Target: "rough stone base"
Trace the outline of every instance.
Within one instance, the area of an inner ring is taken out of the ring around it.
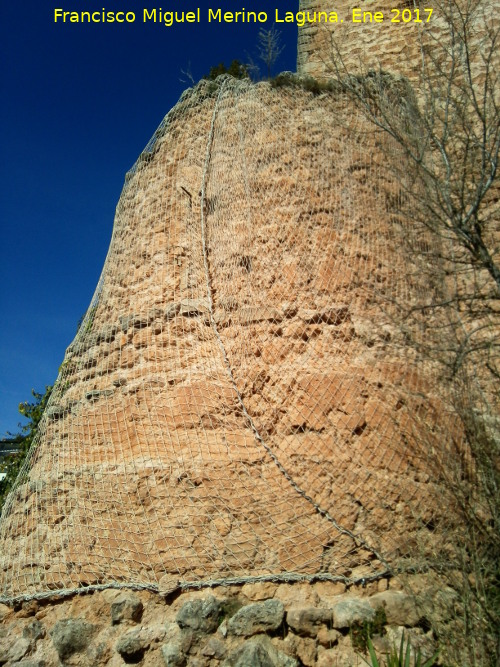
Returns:
[[[0,665],[26,667],[78,666],[91,667],[133,664],[149,667],[319,667],[363,665],[362,654],[367,628],[380,657],[401,640],[402,632],[426,658],[435,651],[435,640],[428,616],[439,605],[442,621],[451,613],[454,600],[453,591],[440,589],[427,578],[417,575],[414,582],[418,595],[408,595],[396,579],[379,581],[361,588],[346,590],[343,584],[324,582],[292,584],[261,583],[201,590],[190,590],[164,597],[147,591],[117,590],[113,589],[62,599],[23,602],[14,607],[0,605]]]

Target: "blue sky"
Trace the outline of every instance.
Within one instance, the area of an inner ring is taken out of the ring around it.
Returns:
[[[18,431],[18,403],[30,399],[32,388],[40,392],[55,379],[66,348],[74,337],[79,318],[86,311],[99,277],[111,237],[114,212],[126,174],[162,119],[186,87],[181,70],[190,68],[196,80],[221,61],[246,60],[249,52],[255,59],[258,28],[272,29],[275,9],[296,11],[299,5],[281,0],[253,0],[238,7],[235,2],[179,2],[150,4],[136,0],[101,2],[74,0],[67,6],[60,0],[28,0],[21,2],[3,2],[0,11],[0,105],[2,172],[0,183],[0,228],[2,237],[0,275],[0,436]],[[132,24],[54,24],[54,8],[75,11],[100,11],[103,7],[108,11],[134,11],[138,19]],[[167,27],[162,24],[142,23],[142,9],[201,10],[202,23]],[[208,6],[232,12],[243,9],[268,12],[269,22],[261,26],[249,24],[208,24],[205,19]],[[279,25],[285,49],[275,70],[296,70],[296,25]]]

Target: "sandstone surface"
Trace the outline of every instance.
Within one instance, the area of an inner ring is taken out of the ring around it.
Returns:
[[[319,573],[350,582],[383,577],[403,558],[409,563],[416,543],[425,551],[439,545],[439,471],[457,445],[435,368],[408,349],[396,320],[397,303],[425,299],[426,285],[404,250],[404,237],[412,232],[391,219],[399,187],[386,167],[379,134],[368,131],[364,118],[337,91],[317,96],[298,87],[277,89],[226,78],[204,83],[186,93],[164,121],[128,176],[117,208],[112,241],[96,294],[74,342],[69,346],[35,447],[1,520],[0,590],[4,598],[125,583],[143,584],[153,590],[174,590],[183,582],[245,581],[268,575],[312,577]],[[439,442],[432,460],[426,454]],[[430,324],[421,335],[433,335]]]

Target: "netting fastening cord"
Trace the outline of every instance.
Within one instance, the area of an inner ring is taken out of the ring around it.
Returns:
[[[364,548],[372,553],[386,568],[385,574],[391,573],[392,569],[384,558],[377,550],[347,528],[342,527],[337,521],[297,484],[269,446],[264,441],[246,407],[235,380],[225,347],[218,330],[215,320],[212,294],[213,290],[210,272],[206,238],[205,202],[206,188],[211,158],[215,124],[222,96],[228,80],[227,77],[222,83],[213,110],[201,186],[201,235],[203,258],[207,287],[207,294],[210,324],[220,347],[224,362],[231,384],[239,402],[242,412],[258,443],[264,448],[287,481],[297,493],[313,506],[316,512],[328,520],[339,532],[351,538],[357,546]]]
[[[344,584],[348,586],[360,585],[364,587],[368,584],[392,576],[393,572],[389,573],[384,571],[361,577],[348,577],[340,575],[332,575],[328,573],[306,574],[287,573],[241,577],[233,577],[187,582],[178,582],[165,591],[157,584],[125,583],[117,583],[95,584],[68,589],[21,595],[10,597],[0,595],[0,603],[7,604],[12,604],[37,600],[57,599],[109,590],[134,590],[138,591],[147,590],[165,597],[177,593],[185,592],[189,590],[268,582],[277,584],[284,583],[312,583],[321,581]]]

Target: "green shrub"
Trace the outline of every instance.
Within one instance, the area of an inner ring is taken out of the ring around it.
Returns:
[[[290,87],[300,88],[301,89],[310,92],[314,95],[318,95],[327,92],[333,92],[339,89],[339,85],[334,81],[319,81],[309,76],[298,76],[290,72],[282,72],[272,79],[270,79],[270,83],[273,88]]]
[[[351,642],[354,649],[361,653],[366,654],[368,649],[368,643],[370,636],[377,635],[383,636],[385,633],[385,626],[387,623],[387,619],[385,609],[382,607],[378,607],[372,621],[366,621],[355,623],[350,627]]]
[[[422,662],[423,659],[419,648],[412,663],[411,658],[411,644],[409,639],[405,644],[404,632],[402,635],[399,652],[394,646],[386,659],[385,667],[432,667],[437,659],[438,653],[437,651],[429,660]],[[373,644],[369,635],[367,641],[367,645],[371,662],[367,662],[363,657],[364,662],[371,667],[383,667],[383,663],[377,658]]]
[[[52,390],[52,386],[46,386],[44,394],[39,393],[32,389],[32,394],[36,401],[30,403],[26,401],[20,404],[18,409],[21,415],[28,419],[29,423],[21,427],[21,432],[12,438],[12,442],[20,445],[19,452],[5,458],[0,464],[0,472],[6,473],[6,477],[0,482],[0,513],[2,509],[7,496],[15,481],[30,449],[36,435],[40,421],[51,394]]]
[[[227,68],[223,62],[211,68],[209,74],[202,77],[203,79],[214,80],[219,76],[224,74],[228,74],[237,79],[244,79],[249,78],[247,67],[235,58]]]

